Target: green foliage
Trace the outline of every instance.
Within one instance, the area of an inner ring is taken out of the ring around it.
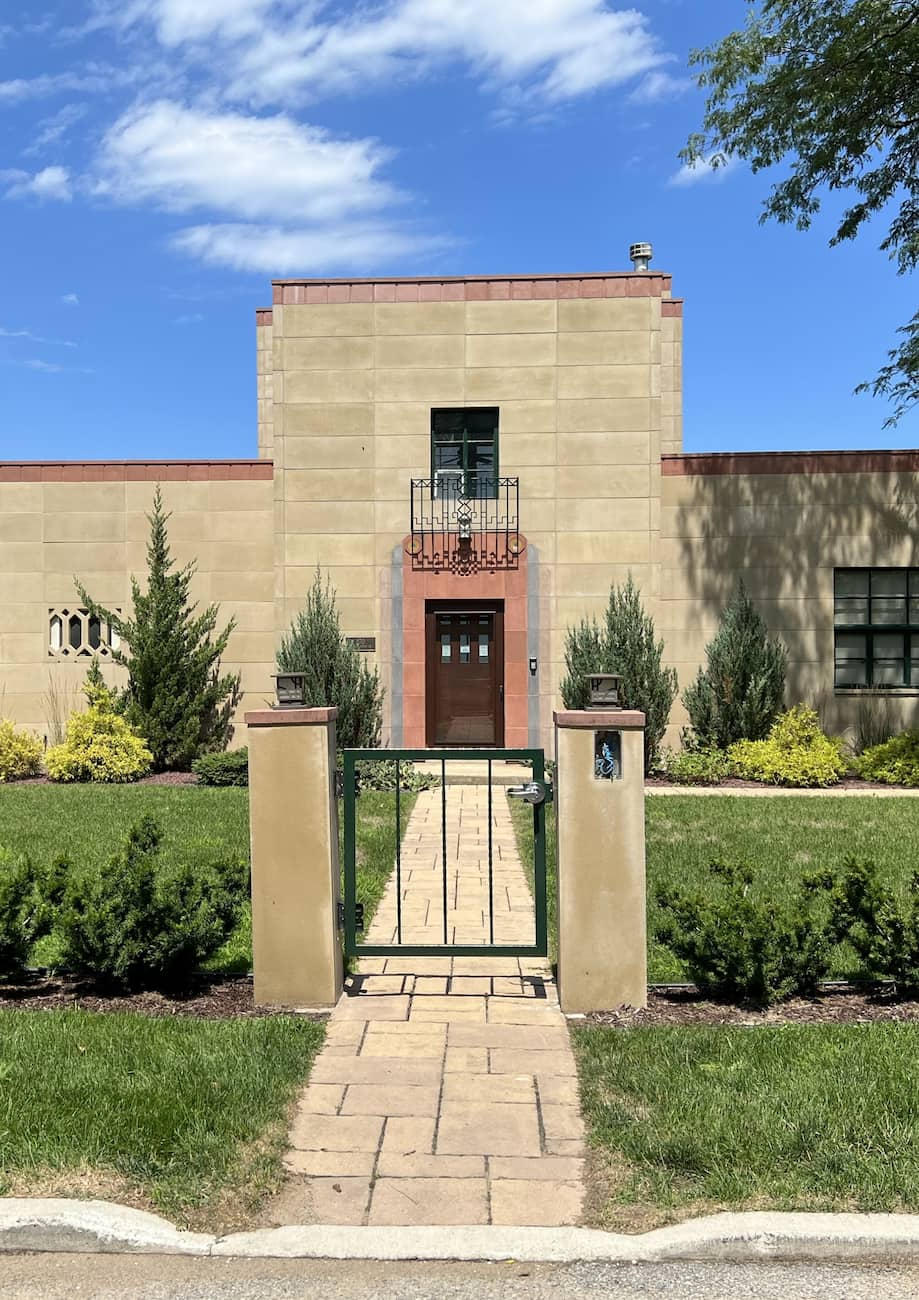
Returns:
[[[824,787],[836,784],[849,768],[840,740],[826,736],[821,730],[816,712],[803,705],[798,705],[779,717],[771,728],[767,740],[740,741],[730,747],[728,754],[739,777],[779,785],[801,787]]]
[[[25,966],[33,944],[49,931],[53,918],[56,895],[54,883],[57,879],[58,864],[48,872],[42,872],[34,866],[30,857],[23,855],[16,856],[4,848],[0,848],[0,976],[19,971]]]
[[[891,739],[897,730],[892,702],[889,696],[879,696],[868,693],[860,693],[857,701],[855,722],[853,726],[852,749],[857,756]]]
[[[871,975],[892,978],[900,989],[919,989],[919,872],[912,875],[905,894],[899,894],[883,881],[873,860],[859,860],[849,857],[835,886],[832,898],[833,922],[837,939],[847,939]]]
[[[248,748],[244,747],[239,749],[217,753],[204,754],[192,763],[192,770],[202,785],[219,787],[234,786],[249,786],[248,763]]]
[[[386,792],[396,790],[396,760],[385,759],[375,760],[355,764],[358,789]],[[430,774],[419,772],[412,762],[401,760],[399,766],[399,790],[415,793],[437,787],[440,779]]]
[[[645,768],[650,771],[655,764],[677,690],[677,677],[675,669],[663,666],[663,641],[656,640],[653,619],[644,611],[639,590],[630,575],[622,586],[611,586],[608,605],[602,624],[592,617],[567,630],[565,652],[566,674],[559,688],[566,708],[587,708],[589,688],[586,678],[591,672],[618,673],[621,677],[621,700],[624,708],[644,711],[646,718],[645,741]]]
[[[867,748],[854,760],[857,773],[867,780],[910,787],[919,786],[919,730],[908,730],[882,743]]]
[[[689,785],[716,785],[734,775],[734,767],[727,754],[722,750],[711,748],[690,748],[667,755],[663,766],[664,773],[673,783]]]
[[[113,651],[112,660],[128,669],[128,683],[116,702],[128,721],[144,735],[153,756],[154,771],[187,770],[196,756],[225,747],[230,734],[232,713],[239,696],[239,674],[221,675],[220,662],[235,624],[234,619],[216,633],[219,609],[213,604],[200,613],[188,594],[196,569],[194,562],[177,569],[169,548],[167,525],[170,515],[164,511],[161,490],[156,487],[147,553],[148,571],[147,591],[143,593],[136,578],[132,578],[133,617],[124,617],[98,604],[78,581],[77,588],[81,601],[93,614],[109,622],[127,648]]]
[[[371,671],[355,646],[347,641],[342,633],[335,592],[328,580],[323,584],[318,567],[313,582],[307,594],[305,607],[293,620],[289,630],[282,640],[277,657],[278,671],[305,673],[305,702],[307,707],[338,707],[336,728],[338,745],[343,748],[370,748],[380,745],[383,691],[377,670]]]
[[[725,749],[738,740],[759,740],[766,736],[782,705],[785,684],[786,652],[778,640],[770,640],[765,623],[755,608],[742,581],[722,613],[718,630],[706,649],[706,664],[682,695],[697,746]]]
[[[767,1005],[794,995],[812,993],[828,970],[833,940],[826,906],[822,906],[821,890],[806,883],[780,906],[771,895],[753,891],[754,873],[750,866],[715,862],[710,865],[707,888],[660,885],[655,894],[661,914],[656,937],[684,961],[699,991],[712,996]]]
[[[83,689],[90,706],[83,712],[72,715],[67,724],[64,742],[47,750],[45,762],[50,780],[64,782],[99,782],[106,783],[131,782],[146,774],[151,766],[152,756],[143,739],[124,717],[116,711],[111,692],[90,673]]]
[[[17,729],[11,721],[0,718],[0,783],[24,778],[36,775],[40,770],[42,755],[42,746],[40,741],[29,733]]]
[[[118,988],[177,987],[220,947],[232,929],[247,888],[247,870],[239,860],[226,856],[207,862],[181,862],[164,865],[161,853],[161,831],[153,818],[145,815],[129,832],[124,846],[104,864],[78,875],[70,871],[58,921],[65,966]]]
[[[692,136],[683,155],[688,163],[745,158],[755,171],[778,166],[779,176],[764,204],[762,220],[774,219],[807,230],[828,192],[848,196],[830,245],[855,237],[866,223],[885,211],[891,220],[880,246],[896,262],[899,274],[911,273],[919,262],[919,204],[917,200],[916,159],[919,152],[916,69],[919,64],[919,7],[901,0],[763,0],[758,9],[750,8],[747,27],[692,55],[700,85],[708,90],[702,133]],[[901,330],[905,341],[889,352],[889,362],[871,384],[858,387],[891,397],[895,408],[887,424],[895,423],[919,398],[919,312]]]

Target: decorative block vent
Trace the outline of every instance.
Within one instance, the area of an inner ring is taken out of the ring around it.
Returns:
[[[107,621],[97,617],[84,608],[53,608],[48,610],[48,655],[55,658],[70,658],[99,656],[103,658],[109,657],[112,651],[119,648],[120,638]]]

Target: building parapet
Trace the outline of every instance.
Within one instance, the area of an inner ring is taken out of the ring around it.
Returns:
[[[156,482],[187,481],[271,480],[273,476],[273,462],[266,460],[224,460],[31,461],[0,461],[0,482],[103,482],[148,481]]]
[[[885,450],[711,453],[693,453],[661,456],[661,464],[663,477],[708,477],[734,475],[777,475],[847,473],[890,473],[919,471],[919,449],[891,449]]]

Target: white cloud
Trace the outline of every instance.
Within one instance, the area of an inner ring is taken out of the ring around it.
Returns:
[[[60,346],[68,348],[77,348],[77,343],[71,340],[48,338],[37,335],[28,328],[11,329],[0,327],[0,337],[11,339],[24,339],[34,343],[52,346]]]
[[[375,140],[339,138],[320,128],[296,122],[285,115],[265,118],[185,108],[169,101],[159,101],[128,112],[113,125],[103,140],[95,191],[125,203],[152,203],[176,213],[204,207],[241,218],[286,220],[295,215],[299,222],[332,221],[356,211],[378,209],[397,201],[398,193],[376,175],[391,153]]]
[[[61,296],[60,301],[63,305],[71,306],[75,306],[79,305],[79,298],[77,294],[70,292],[72,293],[67,293]]]
[[[670,178],[668,184],[677,187],[685,187],[708,181],[723,181],[729,173],[735,169],[739,159],[713,154],[692,163],[684,163]]]
[[[677,97],[687,92],[693,85],[692,79],[682,77],[675,77],[671,73],[658,69],[647,73],[629,95],[629,102],[642,105],[656,103]]]
[[[8,187],[5,192],[6,198],[36,198],[42,200],[54,200],[68,202],[72,199],[72,190],[69,169],[55,164],[40,170],[33,175],[25,171],[14,169],[0,171],[0,182],[5,182]]]
[[[6,363],[48,374],[71,373],[80,374],[92,374],[94,370],[84,367],[66,366],[36,358],[30,358],[23,360],[13,360]]]
[[[449,246],[449,241],[384,223],[368,225],[343,223],[309,229],[286,228],[240,223],[193,226],[180,232],[172,241],[175,248],[209,264],[229,267],[236,270],[279,274],[287,272],[303,275],[372,268],[390,262],[440,251]]]
[[[36,126],[34,138],[31,143],[23,152],[27,155],[36,154],[51,145],[58,145],[74,125],[85,116],[87,109],[85,105],[79,104],[64,105],[60,110],[39,122]]]
[[[335,92],[352,92],[374,84],[394,84],[437,74],[449,63],[466,62],[479,77],[529,105],[554,104],[637,78],[669,63],[643,14],[632,8],[612,8],[607,0],[384,0],[377,4],[333,5],[326,0],[295,4],[290,0],[200,0],[194,7],[185,0],[136,0],[130,6],[107,4],[104,19],[123,28],[144,22],[152,25],[160,43],[173,49],[183,47],[190,58],[206,57],[213,66],[215,42],[223,47],[219,57],[231,98],[263,104],[295,104]]]

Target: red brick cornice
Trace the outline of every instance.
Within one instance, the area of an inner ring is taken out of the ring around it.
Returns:
[[[272,281],[274,305],[298,305],[385,302],[489,301],[631,297],[663,297],[671,292],[671,275],[660,272],[608,272],[560,275],[432,277],[353,279],[282,279]]]
[[[265,460],[133,460],[129,461],[42,461],[0,462],[0,482],[104,482],[149,481],[157,482],[188,481],[272,480],[273,476],[273,462]]]
[[[701,476],[911,472],[919,471],[919,449],[869,450],[845,451],[704,453],[662,456],[662,476]]]

